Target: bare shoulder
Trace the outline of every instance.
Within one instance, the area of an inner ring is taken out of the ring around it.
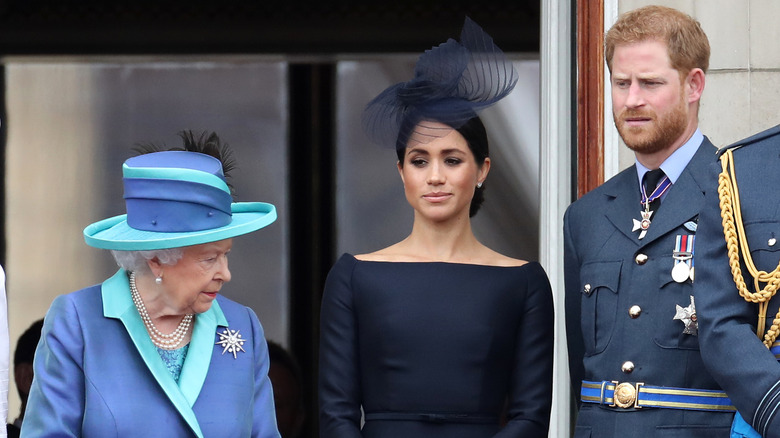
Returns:
[[[371,252],[373,253],[359,254],[354,256],[357,260],[364,261],[391,261],[383,254],[379,252]]]
[[[493,250],[490,248],[482,244],[478,244],[462,257],[451,261],[460,263],[500,267],[519,267],[527,264],[528,262],[524,260],[510,257]]]
[[[353,256],[358,260],[362,261],[381,262],[444,262],[502,267],[517,267],[522,266],[528,263],[527,261],[510,257],[497,252],[481,244],[464,251],[460,254],[453,257],[447,257],[441,258],[428,255],[424,255],[425,251],[415,250],[403,241],[372,253],[360,254]]]
[[[495,266],[504,267],[517,267],[522,266],[528,263],[528,261],[507,256],[492,250],[486,247],[486,259],[484,264]]]
[[[401,245],[400,242],[388,247],[370,253],[358,254],[354,256],[357,260],[377,262],[390,262],[409,261],[409,256],[405,254]]]

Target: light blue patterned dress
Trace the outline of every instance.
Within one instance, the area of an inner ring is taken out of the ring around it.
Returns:
[[[183,347],[178,349],[170,350],[155,347],[158,353],[176,382],[178,383],[184,361],[186,357],[189,345],[189,343]]]

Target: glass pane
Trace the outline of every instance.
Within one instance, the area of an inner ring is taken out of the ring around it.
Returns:
[[[86,246],[81,231],[89,223],[126,212],[122,198],[121,165],[137,142],[153,142],[179,147],[178,130],[216,131],[233,149],[239,164],[232,177],[239,201],[267,201],[276,205],[281,219],[264,230],[237,238],[229,260],[234,279],[222,289],[225,295],[255,309],[271,339],[287,343],[287,246],[285,217],[287,193],[287,152],[286,63],[252,61],[240,62],[48,62],[28,60],[6,62],[8,125],[7,163],[8,289],[12,340],[35,319],[42,316],[55,296],[100,282],[117,270],[110,253]]]

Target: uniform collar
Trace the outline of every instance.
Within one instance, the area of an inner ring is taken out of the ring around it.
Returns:
[[[689,140],[676,150],[662,163],[660,167],[672,183],[675,184],[685,168],[695,154],[705,138],[698,128],[697,128]],[[638,180],[641,187],[643,177],[650,169],[641,164],[638,160],[635,160]]]

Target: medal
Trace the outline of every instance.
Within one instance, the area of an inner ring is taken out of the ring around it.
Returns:
[[[674,264],[671,273],[672,278],[675,282],[682,283],[689,279],[693,282],[693,254],[695,238],[695,235],[676,235],[675,246],[673,254]]]
[[[686,262],[679,262],[675,261],[675,264],[672,270],[671,275],[674,281],[680,283],[684,282],[689,279],[690,271]]]
[[[632,219],[633,223],[632,233],[640,229],[640,233],[638,237],[640,240],[644,238],[651,223],[650,219],[653,213],[650,209],[650,203],[659,198],[665,193],[672,184],[668,177],[664,175],[652,193],[648,196],[643,185],[640,184],[641,195],[640,203],[644,206],[644,210],[640,211],[641,219],[642,220]]]
[[[685,326],[683,330],[683,334],[698,336],[698,324],[694,300],[694,296],[690,296],[690,306],[684,307],[676,304],[676,313],[673,319],[682,321]]]
[[[633,225],[632,232],[639,230],[641,230],[638,238],[641,239],[644,237],[649,227],[651,222],[650,218],[654,211],[643,211],[639,214],[641,214],[642,220],[633,219]]]

